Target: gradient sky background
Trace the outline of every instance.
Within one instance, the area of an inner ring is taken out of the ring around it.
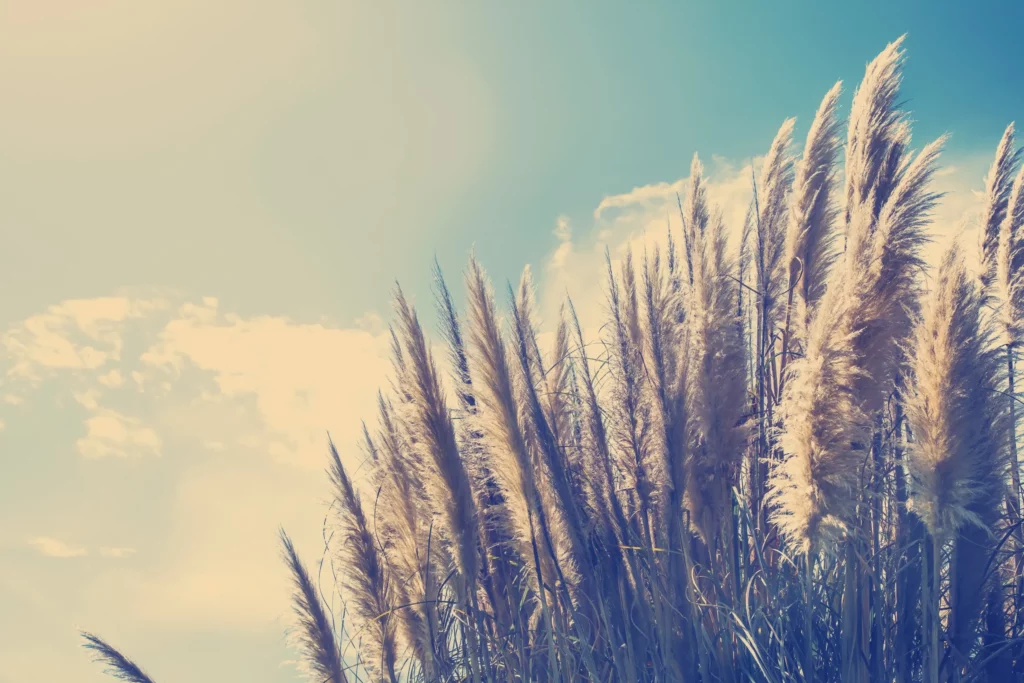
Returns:
[[[568,289],[591,327],[600,311],[600,252],[663,230],[694,150],[702,154],[729,219],[744,212],[751,170],[785,117],[797,115],[799,144],[820,99],[836,80],[844,79],[844,114],[867,61],[903,32],[908,33],[904,92],[918,145],[952,131],[939,184],[951,193],[937,216],[946,233],[970,220],[987,162],[1006,124],[1024,114],[1021,3],[621,2],[409,2],[206,0],[0,0],[0,570],[0,683],[105,680],[78,647],[77,626],[97,631],[141,661],[159,681],[285,683],[298,680],[284,641],[288,591],[274,534],[283,523],[310,564],[322,555],[325,429],[358,462],[350,447],[386,376],[385,327],[395,277],[429,315],[429,270],[435,253],[455,285],[472,246],[499,285],[532,264],[547,312]]]

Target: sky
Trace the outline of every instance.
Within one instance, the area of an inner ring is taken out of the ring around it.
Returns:
[[[601,320],[601,254],[661,239],[695,151],[711,173],[711,193],[734,228],[746,209],[751,171],[785,118],[796,115],[798,147],[820,99],[836,80],[844,80],[843,115],[868,60],[906,32],[905,104],[913,113],[916,146],[951,132],[937,186],[948,194],[936,214],[939,238],[969,231],[986,168],[1005,125],[1024,115],[1024,45],[1014,32],[1024,20],[1020,3],[614,2],[427,3],[324,0],[0,1],[0,683],[106,680],[78,646],[77,628],[95,631],[132,655],[160,681],[290,683],[300,680],[283,636],[290,622],[287,580],[275,536],[283,525],[314,569],[324,552],[326,434],[329,430],[353,468],[360,462],[353,445],[388,375],[386,326],[396,279],[433,325],[429,283],[435,256],[460,297],[460,274],[473,249],[500,288],[530,264],[548,321],[567,292],[590,328]]]

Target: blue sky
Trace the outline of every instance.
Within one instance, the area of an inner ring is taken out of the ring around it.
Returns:
[[[0,2],[0,274],[0,463],[0,683],[103,679],[76,648],[75,626],[96,629],[141,659],[159,680],[284,682],[297,680],[281,635],[288,622],[284,579],[273,535],[285,523],[309,561],[317,559],[326,483],[321,473],[324,429],[349,444],[386,374],[384,322],[394,279],[426,307],[433,255],[456,281],[472,247],[499,284],[530,263],[539,277],[542,300],[554,302],[567,288],[593,320],[600,311],[598,254],[605,243],[614,249],[662,226],[695,150],[706,160],[728,218],[744,210],[750,163],[763,153],[784,118],[796,115],[799,140],[821,98],[836,80],[844,80],[844,114],[866,63],[899,34],[908,33],[904,93],[919,144],[951,131],[941,188],[951,192],[938,217],[949,227],[967,221],[989,157],[1006,124],[1024,115],[1024,45],[1013,33],[1024,21],[1020,3],[618,3],[612,2],[434,3],[219,0],[140,4],[128,0]]]

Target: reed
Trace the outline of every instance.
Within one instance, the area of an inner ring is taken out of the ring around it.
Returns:
[[[954,247],[946,254],[917,330],[913,356],[913,384],[906,401],[906,416],[916,438],[909,451],[912,509],[920,516],[930,535],[932,555],[937,563],[944,546],[952,543],[949,594],[950,611],[946,624],[954,656],[946,666],[961,669],[976,645],[975,629],[992,571],[988,564],[996,534],[1006,477],[1007,411],[997,392],[1003,369],[1001,355],[992,340],[992,329],[982,325],[982,300],[977,288],[969,277],[958,249]],[[929,654],[929,678],[936,681],[942,656],[938,649],[939,611],[938,572],[934,570],[929,575],[928,622],[932,632]]]
[[[152,679],[141,670],[134,662],[108,643],[97,636],[87,632],[81,632],[82,637],[86,641],[84,647],[95,653],[95,661],[105,665],[107,673],[114,678],[132,683],[153,683]]]

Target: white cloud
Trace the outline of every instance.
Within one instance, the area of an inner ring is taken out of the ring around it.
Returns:
[[[556,269],[563,267],[565,263],[571,255],[573,247],[572,242],[572,227],[569,218],[563,215],[556,220],[556,226],[553,233],[560,243],[550,260],[551,267]]]
[[[14,378],[37,381],[59,370],[96,370],[110,361],[119,359],[122,347],[122,332],[126,320],[143,317],[166,306],[165,299],[139,299],[119,296],[90,299],[68,300],[50,307],[46,312],[32,316],[11,329],[0,338],[0,345],[6,348],[11,364],[7,374]]]
[[[88,410],[93,411],[99,410],[99,403],[100,393],[95,387],[80,391],[72,391],[72,396],[77,402]]]
[[[98,378],[98,382],[103,385],[110,388],[115,388],[121,386],[124,381],[123,376],[119,370],[115,368],[109,372],[99,377]]]
[[[614,209],[628,209],[633,210],[639,207],[649,208],[663,205],[669,202],[674,202],[677,194],[682,194],[685,181],[681,179],[671,183],[663,182],[637,187],[630,191],[622,194],[608,196],[602,199],[593,214],[595,221],[602,220],[607,212]]]
[[[369,311],[355,320],[355,327],[376,336],[386,331],[387,325],[383,318],[375,311]]]
[[[556,225],[553,233],[559,240],[563,242],[571,240],[572,234],[572,230],[569,217],[561,214],[556,220]]]
[[[211,374],[223,398],[242,400],[252,398],[267,434],[260,436],[249,434],[248,445],[261,445],[276,458],[318,468],[323,464],[325,433],[329,428],[341,444],[358,439],[361,419],[370,417],[374,410],[376,389],[386,381],[388,338],[379,325],[377,334],[363,329],[330,328],[322,324],[300,324],[278,317],[241,318],[232,314],[220,315],[214,301],[200,306],[186,304],[162,332],[159,340],[142,357],[143,364],[175,381],[189,365]]]
[[[162,444],[160,437],[153,429],[142,424],[138,418],[127,416],[108,408],[97,408],[97,413],[86,419],[87,434],[75,443],[80,454],[87,459],[110,457],[125,457],[160,456]]]
[[[85,547],[72,545],[51,537],[37,537],[29,540],[28,544],[33,547],[43,556],[55,558],[72,558],[89,556],[89,552]],[[125,547],[104,547],[99,548],[99,555],[106,558],[115,559],[121,559],[129,557],[136,553],[136,549]]]
[[[69,545],[59,540],[48,537],[36,537],[27,542],[32,546],[42,555],[55,558],[68,558],[81,557],[88,554],[85,548]]]
[[[26,392],[44,380],[53,380],[62,391],[58,398],[69,393],[87,413],[84,419],[85,434],[75,444],[85,458],[154,456],[162,453],[164,428],[228,449],[233,445],[258,449],[273,459],[319,468],[323,464],[325,433],[329,428],[339,445],[357,441],[362,418],[373,418],[376,389],[386,382],[388,342],[384,320],[372,310],[360,318],[352,328],[338,328],[326,322],[302,324],[277,316],[246,318],[221,310],[215,297],[172,305],[168,297],[150,298],[125,296],[65,301],[12,327],[0,340],[9,355],[7,403],[19,403]],[[124,357],[124,338],[128,334],[150,345],[140,356]]]
[[[934,213],[934,220],[930,230],[933,241],[925,247],[925,260],[935,267],[940,261],[942,255],[954,239],[959,240],[969,266],[976,269],[979,264],[978,228],[983,200],[983,179],[991,158],[978,156],[958,160],[957,164],[942,167],[934,182],[935,190],[943,194]]]

